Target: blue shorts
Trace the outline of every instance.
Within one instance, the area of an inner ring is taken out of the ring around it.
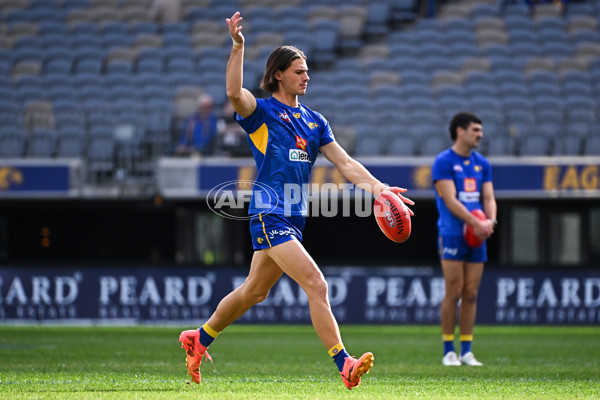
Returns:
[[[452,235],[438,235],[438,251],[441,260],[451,260],[464,261],[474,263],[483,262],[487,262],[487,255],[486,242],[484,242],[482,246],[475,248],[469,247],[462,236]]]
[[[302,231],[305,225],[305,216],[294,216],[284,217],[283,215],[271,214],[257,214],[250,219],[250,231],[254,250],[260,250],[272,247],[290,240],[296,239],[302,242]]]

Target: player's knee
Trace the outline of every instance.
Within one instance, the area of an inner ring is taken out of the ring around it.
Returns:
[[[270,289],[265,289],[258,287],[247,287],[244,291],[244,297],[246,301],[252,304],[262,303],[267,297]]]
[[[324,275],[319,274],[314,276],[307,280],[304,289],[309,297],[327,299],[328,291],[328,286],[326,281],[323,276]]]
[[[462,298],[462,302],[471,303],[476,303],[477,299],[477,295],[478,293],[477,289],[468,289],[463,292]]]
[[[445,298],[448,301],[454,303],[458,303],[458,302],[461,298],[462,294],[461,290],[458,288],[454,290],[452,290],[446,289]]]

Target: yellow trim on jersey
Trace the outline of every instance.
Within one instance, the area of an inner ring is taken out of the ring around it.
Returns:
[[[216,338],[220,333],[211,328],[206,322],[202,327],[203,330],[209,335],[214,338]]]
[[[473,335],[460,335],[460,340],[461,342],[466,341],[471,341],[472,343],[473,339]]]
[[[442,334],[442,337],[443,341],[453,341],[454,339],[454,334]]]
[[[331,357],[333,357],[337,354],[344,349],[344,347],[342,343],[338,343],[329,349],[328,352]]]
[[[253,143],[259,151],[265,155],[267,146],[269,133],[267,127],[264,122],[255,132],[249,135]]]
[[[272,246],[268,237],[266,233],[266,230],[264,222],[262,219],[262,214],[259,214],[259,220],[261,221],[263,229],[263,232],[267,241],[269,245],[269,247],[273,247]]]

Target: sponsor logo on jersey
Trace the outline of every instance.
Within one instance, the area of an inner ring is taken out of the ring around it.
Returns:
[[[479,202],[480,200],[480,193],[478,192],[465,192],[461,191],[458,196],[459,200],[464,203],[470,203]]]
[[[288,115],[284,112],[281,112],[276,115],[280,118],[280,119],[286,122],[291,122],[291,121]]]
[[[473,192],[477,191],[477,184],[475,179],[473,178],[465,178],[464,181],[464,190],[467,192]]]
[[[301,117],[301,113],[297,112],[292,115],[297,119],[299,119]]]
[[[306,150],[307,144],[307,140],[302,138],[302,137],[296,135],[296,147],[303,150]]]
[[[461,166],[457,164],[453,166],[453,170],[457,172],[462,172],[463,170],[462,166]]]
[[[306,162],[310,162],[309,154],[305,151],[300,149],[290,149],[289,152],[289,160],[292,161]]]
[[[482,170],[482,166],[478,165],[477,164],[474,168],[475,172],[480,172]]]
[[[319,125],[317,123],[311,122],[309,123],[308,124],[309,128],[312,130],[316,128],[318,128]]]

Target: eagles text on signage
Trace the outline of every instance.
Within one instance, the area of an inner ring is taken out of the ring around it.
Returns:
[[[588,166],[547,166],[544,170],[544,190],[596,190],[600,188],[598,178],[598,165],[590,165]]]

